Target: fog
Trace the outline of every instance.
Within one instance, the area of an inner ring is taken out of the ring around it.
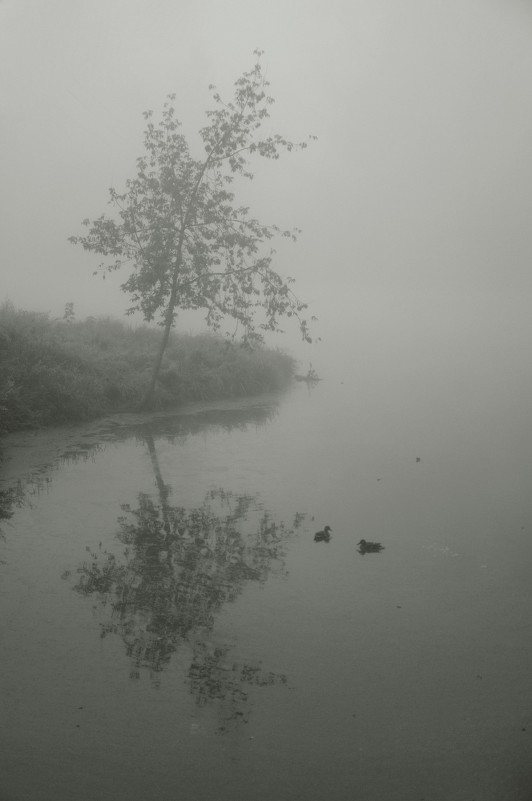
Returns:
[[[2,272],[0,300],[60,317],[66,302],[73,302],[77,316],[122,315],[129,302],[118,287],[127,276],[93,277],[99,259],[69,244],[66,238],[81,231],[81,220],[106,212],[108,186],[121,189],[142,152],[143,110],[159,111],[168,93],[176,92],[176,112],[192,142],[209,104],[209,82],[228,92],[235,79],[253,63],[253,49],[260,47],[275,101],[270,128],[297,140],[312,134],[319,138],[306,151],[256,165],[255,181],[242,185],[239,197],[263,221],[303,229],[299,242],[278,247],[277,269],[296,278],[298,292],[319,319],[314,331],[324,341],[314,347],[302,346],[294,329],[271,340],[327,373],[334,353],[341,360],[382,360],[392,367],[399,360],[422,372],[438,356],[466,371],[472,367],[484,376],[504,364],[516,374],[531,367],[528,352],[532,248],[532,107],[528,100],[532,76],[532,12],[528,3],[509,0],[403,0],[332,0],[326,4],[312,0],[229,0],[223,4],[210,0],[116,0],[86,4],[75,0],[4,0],[0,4],[2,152],[1,232]],[[198,320],[187,315],[179,320],[183,329],[198,328]]]
[[[169,92],[194,152],[214,82],[223,96],[254,62],[253,50],[260,47],[274,103],[267,129],[297,141],[316,135],[308,149],[255,165],[255,181],[238,183],[238,201],[263,222],[303,229],[297,242],[280,241],[274,265],[309,305],[316,343],[304,344],[291,320],[267,342],[293,352],[305,371],[310,361],[323,382],[294,382],[291,394],[192,406],[184,414],[116,415],[95,423],[11,434],[3,453],[2,576],[8,616],[3,631],[5,702],[0,737],[8,796],[67,798],[111,798],[119,785],[125,797],[170,799],[186,787],[191,798],[377,798],[396,797],[400,787],[419,798],[523,798],[530,790],[530,642],[523,634],[532,614],[528,574],[532,544],[530,409],[532,254],[532,5],[526,0],[96,0],[0,0],[1,225],[0,300],[61,319],[68,302],[77,316],[122,316],[131,301],[119,289],[128,274],[94,277],[100,259],[67,242],[89,220],[107,212],[108,187],[122,190],[142,152],[145,109],[158,114]],[[201,319],[188,313],[178,317],[178,331],[201,330]],[[362,538],[384,544],[384,554],[356,551]],[[203,501],[217,497],[225,510],[217,522]],[[314,542],[313,531],[329,523],[332,542]],[[295,535],[288,521],[306,521]]]

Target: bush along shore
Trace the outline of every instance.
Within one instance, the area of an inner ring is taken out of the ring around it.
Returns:
[[[76,322],[66,312],[63,320],[53,320],[46,314],[17,310],[7,303],[0,307],[0,433],[72,422],[87,421],[109,413],[137,410],[149,381],[162,331],[146,327],[133,328],[110,318],[91,318]],[[166,409],[191,401],[237,398],[286,388],[294,376],[296,362],[284,352],[262,348],[249,350],[210,334],[187,335],[173,333],[169,342],[152,404],[152,409]]]

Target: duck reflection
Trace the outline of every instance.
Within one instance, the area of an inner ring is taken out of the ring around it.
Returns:
[[[358,552],[362,555],[369,553],[380,553],[383,549],[384,551],[384,547],[381,543],[369,541],[362,539],[357,543],[358,547]]]

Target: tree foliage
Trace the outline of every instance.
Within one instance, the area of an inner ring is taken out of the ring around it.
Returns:
[[[165,329],[154,371],[153,390],[171,328],[180,309],[202,309],[206,311],[206,321],[213,330],[219,330],[227,317],[234,320],[244,342],[250,344],[261,342],[265,331],[279,331],[282,317],[295,317],[304,340],[311,342],[305,306],[293,292],[293,279],[281,276],[273,267],[274,250],[271,245],[275,237],[288,237],[295,240],[298,231],[281,230],[276,225],[264,225],[252,216],[248,207],[237,204],[231,185],[236,177],[253,178],[249,162],[254,156],[277,160],[282,152],[307,147],[307,142],[295,143],[278,134],[260,135],[273,100],[267,93],[268,82],[265,78],[260,61],[261,51],[255,51],[256,63],[235,82],[233,100],[225,103],[215,86],[210,86],[214,106],[206,112],[207,123],[199,132],[204,152],[201,158],[194,157],[174,111],[175,95],[169,95],[158,123],[154,123],[152,111],[145,112],[144,155],[137,159],[137,175],[126,182],[125,191],[120,193],[111,187],[109,204],[114,208],[114,216],[102,215],[93,221],[85,220],[87,235],[70,237],[70,241],[104,257],[99,270],[112,271],[130,265],[129,275],[121,287],[131,298],[129,313],[140,311],[146,321],[157,320]]]

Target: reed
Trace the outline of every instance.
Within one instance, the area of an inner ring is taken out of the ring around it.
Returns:
[[[0,433],[69,422],[86,421],[111,412],[135,410],[141,401],[150,376],[151,368],[160,337],[160,330],[146,327],[134,328],[111,318],[88,318],[82,321],[50,319],[49,315],[15,309],[9,302],[0,306]],[[295,362],[290,356],[278,350],[259,348],[250,351],[210,334],[190,335],[173,333],[167,349],[153,401],[153,408],[170,408],[190,401],[226,399],[284,389],[294,376]]]

